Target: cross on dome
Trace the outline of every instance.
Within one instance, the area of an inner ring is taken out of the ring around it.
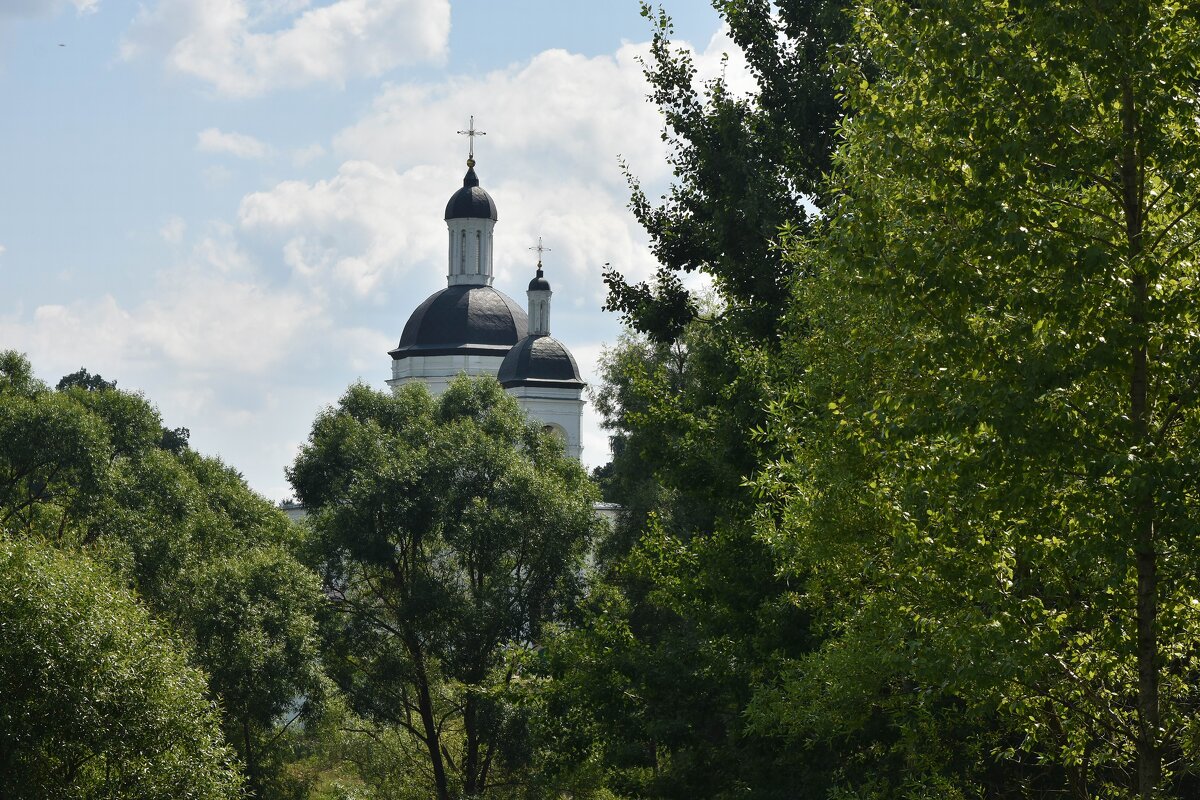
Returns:
[[[540,270],[542,267],[542,254],[545,252],[552,252],[551,248],[545,247],[543,244],[542,237],[538,236],[538,244],[534,247],[527,248],[532,251],[536,251],[538,254],[538,261],[537,266]]]
[[[474,137],[486,135],[486,132],[475,130],[473,114],[469,118],[469,126],[467,130],[461,130],[456,132],[460,135],[466,135],[469,139],[469,151],[468,166],[473,168],[475,163],[473,149]]]

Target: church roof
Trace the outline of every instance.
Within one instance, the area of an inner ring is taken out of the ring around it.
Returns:
[[[547,335],[525,337],[511,349],[499,368],[497,379],[506,388],[521,386],[571,388],[581,388],[585,385],[581,378],[576,362],[567,348],[555,339]]]
[[[526,312],[512,299],[489,286],[473,285],[454,285],[431,295],[410,316],[397,347],[389,353],[395,361],[411,356],[459,354],[504,355],[515,344],[527,335],[528,322]]]
[[[463,186],[452,195],[446,206],[445,215],[445,220],[465,218],[472,218],[498,220],[498,215],[495,203],[489,194],[479,186],[479,181],[472,164],[469,168],[463,180]]]

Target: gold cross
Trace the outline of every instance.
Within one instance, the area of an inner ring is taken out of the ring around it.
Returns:
[[[456,132],[460,135],[467,135],[469,138],[469,160],[473,166],[474,158],[473,149],[474,137],[486,135],[486,132],[481,131],[474,129],[474,119],[472,114],[469,119],[469,126],[467,130],[461,130]]]
[[[537,247],[530,247],[527,249],[538,252],[538,269],[542,268],[542,253],[551,251],[551,248],[545,247],[542,242],[542,237],[539,236]]]

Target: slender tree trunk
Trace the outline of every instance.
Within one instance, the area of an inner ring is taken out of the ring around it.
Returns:
[[[1143,167],[1139,144],[1141,131],[1136,99],[1131,80],[1127,77],[1123,88],[1122,117],[1124,145],[1121,160],[1121,179],[1129,264],[1133,270],[1131,322],[1135,337],[1130,376],[1130,409],[1133,443],[1138,452],[1138,473],[1134,477],[1132,503],[1137,582],[1136,603],[1136,656],[1138,677],[1137,772],[1137,791],[1141,800],[1152,800],[1157,794],[1161,776],[1161,755],[1158,740],[1160,725],[1157,622],[1158,598],[1154,490],[1148,462],[1155,458],[1150,442],[1149,365],[1148,353],[1149,321],[1147,317],[1149,280],[1143,261]]]
[[[248,715],[243,716],[242,723],[246,764],[246,777],[252,796],[259,796],[257,768],[253,751],[249,720]]]
[[[438,800],[451,800],[448,783],[441,751],[433,704],[423,652],[418,642],[412,637],[407,637],[405,642],[415,666],[419,711],[425,733],[425,739],[430,758]]]
[[[464,708],[464,724],[466,743],[466,752],[464,766],[464,794],[468,797],[473,797],[484,789],[478,780],[479,772],[479,745],[478,704],[474,698],[468,693]]]

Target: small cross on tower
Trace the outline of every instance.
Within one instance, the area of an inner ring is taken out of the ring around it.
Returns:
[[[472,114],[469,119],[469,126],[467,130],[461,130],[456,132],[460,135],[466,135],[469,139],[469,151],[468,166],[473,168],[475,164],[473,151],[474,137],[486,135],[486,132],[474,129],[474,119]]]
[[[528,248],[529,250],[538,252],[538,261],[537,266],[539,270],[542,269],[542,253],[551,251],[552,248],[544,247],[541,236],[539,236],[537,246]]]

